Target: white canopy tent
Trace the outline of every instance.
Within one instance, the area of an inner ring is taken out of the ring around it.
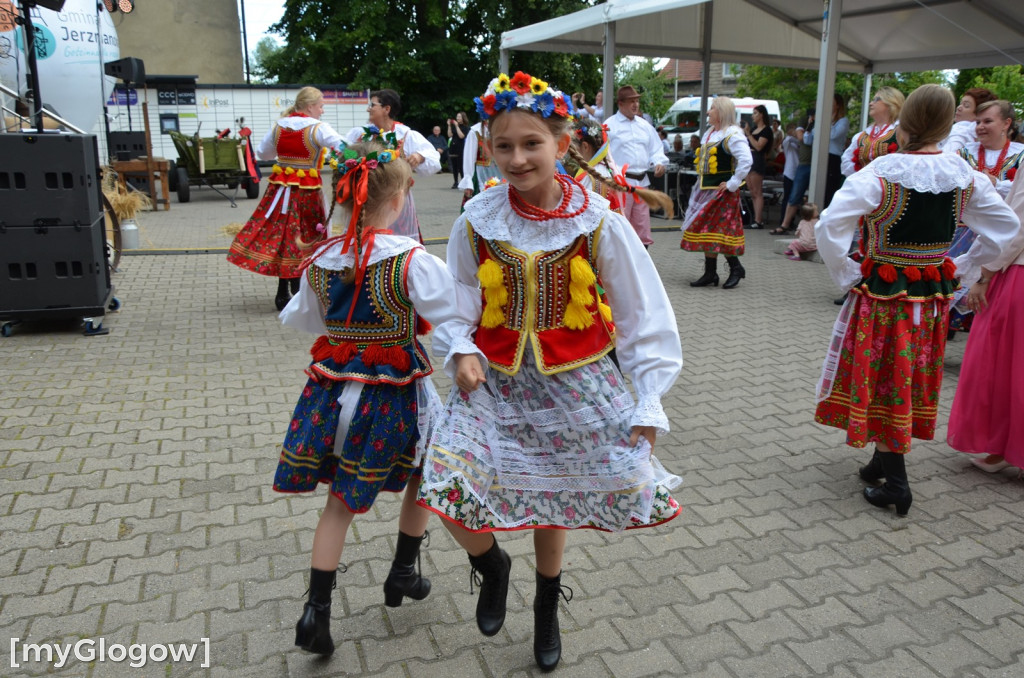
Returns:
[[[817,119],[830,120],[835,71],[867,73],[865,93],[868,97],[871,73],[978,67],[1024,62],[1024,18],[1018,18],[1024,0],[609,0],[605,3],[564,16],[502,33],[501,68],[507,72],[510,50],[604,54],[604,101],[613,102],[614,60],[616,55],[687,58],[704,62],[702,101],[707,99],[708,71],[711,61],[819,69]],[[827,164],[827,135],[817,135],[812,168],[811,196],[821,201]]]

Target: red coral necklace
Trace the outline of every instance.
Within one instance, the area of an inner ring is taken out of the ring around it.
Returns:
[[[566,175],[556,174],[555,179],[560,186],[563,196],[558,206],[552,210],[544,210],[525,201],[514,186],[509,185],[509,198],[512,208],[519,216],[532,221],[545,221],[553,219],[566,219],[580,215],[586,210],[589,204],[589,194],[582,186]],[[576,188],[580,189],[584,195],[583,203],[578,209],[571,212],[566,211],[569,205]]]
[[[986,160],[987,150],[983,145],[979,144],[979,149],[977,163],[977,170],[992,176],[996,176],[1003,164],[1008,153],[1011,141],[1007,139],[998,157],[996,162],[992,168],[986,168]]]

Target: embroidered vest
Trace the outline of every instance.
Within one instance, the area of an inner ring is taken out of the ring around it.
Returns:
[[[495,370],[512,375],[518,373],[528,342],[532,347],[539,371],[548,375],[571,370],[598,360],[614,348],[614,327],[608,307],[601,301],[597,287],[601,284],[596,269],[596,248],[601,227],[589,234],[582,235],[561,250],[528,254],[498,241],[489,241],[479,237],[469,225],[470,240],[478,256],[483,300],[483,316],[474,340]]]
[[[729,180],[734,173],[736,164],[735,159],[728,150],[727,141],[734,133],[730,133],[714,144],[703,144],[698,148],[695,160],[695,166],[699,176],[701,190],[717,189],[720,184]]]
[[[898,145],[896,139],[896,128],[894,124],[885,134],[872,140],[870,136],[866,131],[859,135],[856,148],[853,155],[853,164],[857,172],[876,158],[898,150]]]
[[[319,170],[323,163],[323,157],[327,150],[316,143],[314,133],[319,124],[312,124],[301,130],[291,130],[279,126],[275,126],[274,137],[278,163],[273,166],[269,183],[311,190],[320,190],[322,183]]]
[[[418,320],[406,291],[406,277],[412,250],[368,266],[361,288],[357,291],[354,284],[343,281],[340,272],[309,266],[305,275],[326,311],[325,320],[328,332],[316,340],[311,350],[314,359],[308,371],[332,380],[347,380],[371,383],[407,384],[433,372],[423,347],[416,339]],[[351,322],[346,325],[350,307],[354,304]]]
[[[882,299],[906,298],[915,301],[937,298],[950,298],[959,285],[955,280],[955,267],[947,255],[956,226],[973,190],[973,186],[937,194],[916,191],[881,178],[884,196],[879,207],[863,218],[865,257],[861,266],[864,277],[859,286],[869,296]]]
[[[995,169],[995,177],[1000,180],[1013,179],[1013,176],[1008,176],[1013,169],[1015,177],[1015,171],[1020,165],[1024,156],[1024,151],[1020,151],[1016,153],[1008,153],[1000,167]],[[971,154],[968,148],[961,148],[956,152],[971,165],[972,169],[978,170],[978,159]],[[985,153],[984,146],[979,146],[979,153]],[[986,171],[992,170],[992,168],[986,167]]]

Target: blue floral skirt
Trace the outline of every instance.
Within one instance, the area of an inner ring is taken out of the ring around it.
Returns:
[[[367,512],[381,491],[401,492],[413,476],[418,477],[421,471],[414,463],[418,439],[416,385],[363,384],[352,414],[345,439],[339,442],[335,440],[342,411],[338,401],[346,385],[354,382],[310,378],[297,403],[284,443],[274,481],[274,491],[289,493],[313,491],[319,483],[330,483],[330,491],[355,513]]]

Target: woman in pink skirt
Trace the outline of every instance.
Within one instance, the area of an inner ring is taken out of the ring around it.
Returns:
[[[1020,231],[1013,243],[998,260],[982,269],[982,278],[970,288],[967,302],[975,317],[965,351],[948,427],[947,442],[954,449],[977,456],[971,459],[972,464],[987,472],[994,473],[1010,466],[1024,470],[1024,402],[1024,340],[1024,231]],[[1006,200],[1018,217],[1024,218],[1024,180],[1016,178]]]

